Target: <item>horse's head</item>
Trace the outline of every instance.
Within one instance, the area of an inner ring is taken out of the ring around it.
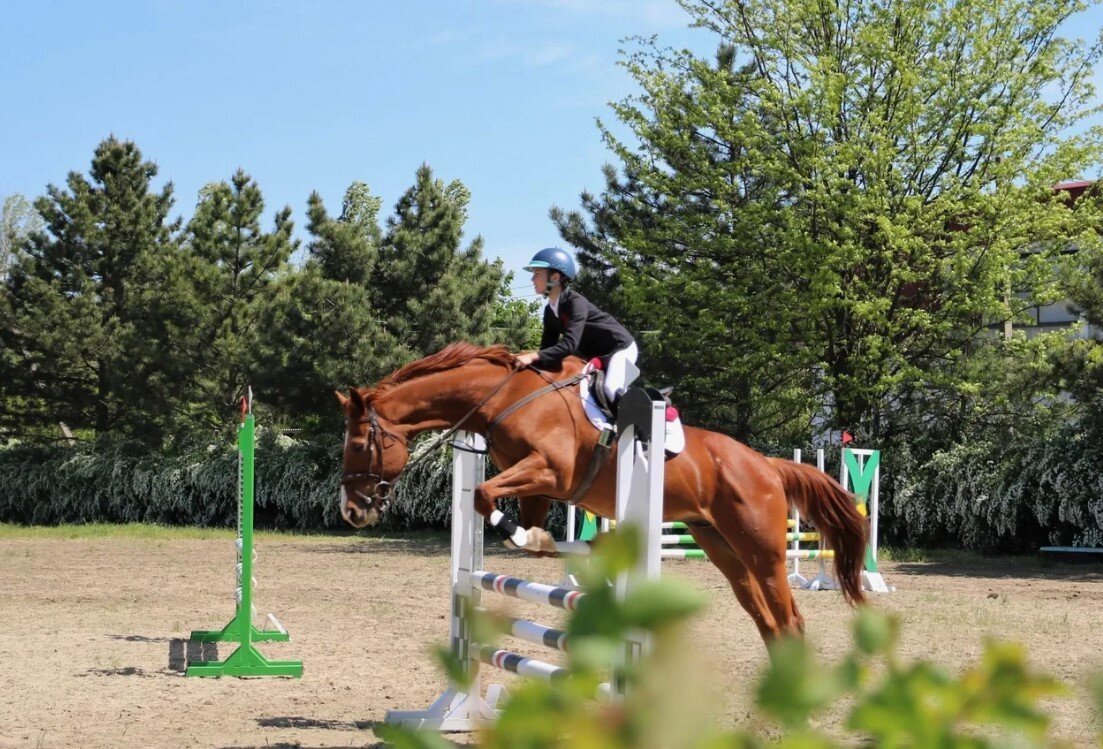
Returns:
[[[343,473],[339,498],[339,506],[343,519],[354,527],[361,528],[378,522],[389,501],[393,483],[406,465],[409,458],[406,438],[376,413],[371,397],[352,387],[348,397],[338,392],[337,396],[345,412],[346,424],[343,459]]]

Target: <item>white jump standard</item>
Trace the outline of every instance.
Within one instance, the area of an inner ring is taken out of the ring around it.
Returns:
[[[482,592],[493,592],[572,611],[585,596],[578,590],[536,583],[483,570],[483,519],[474,510],[474,490],[485,478],[484,440],[477,435],[460,431],[454,444],[453,515],[451,557],[452,600],[451,645],[452,655],[467,668],[468,686],[452,684],[426,711],[388,711],[385,722],[445,732],[468,731],[497,718],[496,707],[506,690],[499,684],[483,688],[481,666],[485,664],[525,676],[549,680],[565,677],[567,669],[472,640],[469,612],[480,611]],[[640,580],[657,578],[661,569],[660,542],[663,504],[665,401],[652,401],[643,389],[634,389],[625,394],[620,404],[616,484],[616,511],[618,522],[639,527],[645,545],[636,569],[616,580],[619,596]],[[566,632],[534,622],[512,619],[511,635],[561,652],[569,648]],[[643,632],[628,636],[625,651],[631,658],[639,658],[649,645]]]

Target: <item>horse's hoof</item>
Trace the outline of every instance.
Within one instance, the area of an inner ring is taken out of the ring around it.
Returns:
[[[558,556],[556,544],[554,537],[544,529],[535,527],[529,529],[525,550],[530,552],[552,556]]]

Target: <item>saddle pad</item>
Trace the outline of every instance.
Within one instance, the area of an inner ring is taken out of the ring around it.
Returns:
[[[609,424],[608,420],[592,396],[589,379],[583,379],[579,384],[581,397],[586,415],[593,426],[599,431]],[[683,451],[685,446],[685,435],[680,417],[666,422],[665,443],[665,451],[669,458]]]
[[[600,430],[607,426],[611,426],[595,400],[591,394],[590,379],[584,379],[579,382],[580,390],[580,394],[584,408],[587,417],[596,429]]]

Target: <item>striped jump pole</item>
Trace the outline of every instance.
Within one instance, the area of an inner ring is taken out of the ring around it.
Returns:
[[[683,533],[670,533],[670,531],[688,531],[688,526],[685,522],[672,521],[661,523],[661,528],[664,532],[660,537],[661,557],[665,559],[708,559],[703,550],[696,548],[696,542],[691,535]],[[567,539],[577,538],[582,541],[588,541],[597,535],[599,527],[602,532],[606,532],[616,527],[616,522],[594,516],[591,512],[584,512],[582,524],[577,523],[576,509],[572,504],[567,511]],[[557,542],[557,549],[569,542]],[[683,548],[687,546],[695,547],[691,549]]]
[[[486,590],[539,604],[543,604],[573,612],[584,595],[581,591],[568,588],[548,585],[526,581],[519,578],[482,571],[471,572],[471,582],[473,586],[479,586]]]
[[[454,466],[451,570],[452,592],[451,647],[453,656],[465,667],[464,684],[453,684],[425,711],[388,711],[385,722],[444,732],[471,730],[497,717],[497,705],[506,692],[502,685],[483,685],[484,667],[493,667],[525,676],[555,681],[567,674],[562,667],[472,640],[470,616],[482,609],[482,594],[494,593],[569,611],[575,610],[585,595],[572,588],[541,584],[483,569],[483,519],[474,512],[474,490],[485,478],[484,440],[477,435],[460,432],[455,441]],[[644,530],[645,547],[636,568],[614,581],[621,596],[641,580],[657,578],[659,571],[663,481],[665,465],[663,437],[665,430],[665,401],[652,402],[644,390],[632,389],[622,398],[618,416],[616,515],[619,522],[637,525]],[[510,636],[563,652],[570,646],[565,632],[533,621],[508,619]],[[625,659],[638,659],[649,645],[645,635],[637,632],[626,640]],[[600,692],[624,695],[624,683],[620,679]]]
[[[508,617],[505,622],[508,626],[510,636],[532,643],[545,646],[565,653],[569,648],[569,638],[566,631],[551,627],[527,620]],[[476,610],[481,614],[490,615],[486,609],[480,608]]]

